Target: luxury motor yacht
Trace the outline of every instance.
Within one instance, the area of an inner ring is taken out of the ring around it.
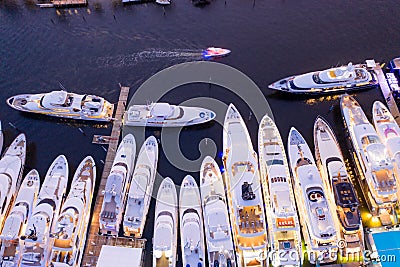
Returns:
[[[393,208],[397,201],[397,194],[396,178],[394,172],[394,168],[392,161],[386,148],[379,138],[377,133],[374,128],[368,120],[358,102],[352,97],[344,94],[341,98],[341,109],[345,124],[349,133],[354,153],[354,159],[360,172],[358,176],[360,184],[364,192],[366,198],[370,205],[371,212],[375,215],[378,215],[383,223],[391,221],[390,214],[394,211]]]
[[[264,199],[268,215],[267,218],[269,228],[271,249],[274,252],[271,259],[273,266],[301,266],[302,260],[300,226],[295,201],[290,173],[285,151],[279,131],[273,120],[266,114],[260,122],[258,137],[260,170]]]
[[[129,107],[124,116],[124,125],[131,126],[139,126],[162,127],[181,127],[204,123],[212,120],[216,117],[215,113],[210,110],[204,108],[194,107],[178,106],[165,103],[154,103],[147,105],[133,105]]]
[[[204,233],[202,211],[199,189],[193,177],[188,174],[183,180],[181,185],[179,199],[180,234],[182,258],[183,266],[199,266],[197,267],[205,266],[205,254]]]
[[[124,205],[128,186],[133,172],[136,153],[136,142],[134,136],[131,134],[127,134],[122,140],[119,146],[105,186],[105,189],[102,193],[104,196],[101,210],[99,218],[100,222],[100,233],[117,236],[119,231],[119,227],[122,221],[122,214],[124,210]]]
[[[57,221],[60,209],[66,189],[68,178],[68,165],[66,157],[64,155],[60,155],[52,163],[46,175],[38,196],[37,204],[33,209],[32,215],[28,220],[28,224],[25,230],[25,234],[21,238],[22,241],[20,267],[37,266],[45,267],[47,263],[51,247],[50,233]]]
[[[156,202],[154,226],[153,247],[153,267],[176,267],[177,253],[178,217],[178,199],[175,185],[170,178],[165,178],[161,183],[158,192]]]
[[[152,197],[153,187],[157,171],[158,153],[158,144],[155,136],[151,136],[146,139],[140,150],[130,185],[123,223],[124,233],[127,236],[132,236],[138,238],[142,236],[150,203]]]
[[[3,229],[0,236],[2,243],[0,251],[0,266],[5,267],[13,267],[17,265],[19,257],[19,239],[23,232],[32,213],[32,208],[36,205],[40,184],[40,178],[38,172],[35,170],[31,170],[26,176],[22,183],[15,201],[10,213],[5,221]]]
[[[257,155],[253,148],[250,137],[245,124],[240,114],[234,105],[230,103],[225,117],[223,135],[223,148],[224,154],[223,161],[226,172],[225,177],[225,183],[227,187],[228,203],[230,214],[233,234],[236,250],[237,262],[239,266],[266,266],[267,252],[267,236],[264,205],[262,196],[260,179],[258,169],[258,160]]]
[[[271,89],[292,93],[301,94],[316,94],[339,93],[356,90],[366,89],[378,86],[378,82],[372,68],[368,68],[366,64],[355,64],[350,63],[346,66],[341,66],[320,71],[316,71],[304,74],[287,77],[268,86]]]
[[[96,170],[95,163],[92,157],[88,156],[81,162],[76,171],[72,181],[71,188],[65,201],[62,206],[58,220],[54,227],[51,236],[54,240],[50,258],[51,266],[56,267],[80,267],[86,240],[86,234],[88,227],[90,216],[90,211],[95,183],[96,177]]]
[[[53,91],[48,93],[16,95],[7,99],[7,104],[14,109],[25,112],[37,113],[57,117],[81,120],[104,121],[108,121],[112,120],[113,110],[113,105],[101,97],[93,95],[82,95],[74,93],[70,93],[65,91]]]
[[[19,185],[23,170],[25,162],[26,152],[26,139],[24,134],[19,134],[14,140],[11,144],[6,150],[3,156],[0,161],[0,230],[2,230],[5,219],[11,209],[17,193],[17,188]]]
[[[214,267],[231,267],[236,266],[235,262],[235,254],[227,205],[224,186],[221,173],[217,164],[209,155],[203,161],[200,170],[200,174],[201,184],[200,188],[202,203],[205,232],[208,255],[209,266]]]
[[[334,212],[330,207],[327,198],[327,194],[321,177],[316,165],[312,154],[309,147],[303,137],[296,129],[292,127],[289,134],[288,145],[289,158],[295,184],[295,191],[296,201],[298,205],[304,240],[307,246],[307,250],[309,261],[313,264],[334,262],[337,258],[337,237],[338,233],[335,226],[334,219]]]
[[[346,252],[362,252],[364,247],[362,222],[359,208],[359,202],[349,175],[347,171],[344,159],[339,144],[333,131],[327,122],[321,117],[317,117],[314,126],[314,136],[315,152],[317,164],[326,187],[328,189],[327,196],[330,196],[332,205],[331,208],[337,212],[338,221],[341,231],[341,239],[346,241],[346,247],[341,249]]]

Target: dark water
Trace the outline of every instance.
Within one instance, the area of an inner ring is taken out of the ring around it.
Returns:
[[[311,99],[282,95],[266,88],[269,83],[285,76],[352,62],[357,63],[369,58],[374,58],[381,63],[399,55],[400,32],[398,16],[400,9],[397,1],[356,0],[350,1],[289,1],[214,0],[210,5],[203,8],[195,8],[188,0],[175,2],[164,10],[153,3],[125,6],[118,1],[91,1],[87,8],[57,10],[37,8],[31,0],[0,0],[0,96],[1,102],[13,94],[42,92],[59,88],[60,81],[66,89],[79,93],[91,93],[103,96],[112,102],[117,102],[119,91],[118,83],[131,86],[131,96],[141,83],[160,70],[178,63],[200,60],[198,53],[205,47],[212,45],[229,48],[233,51],[232,55],[218,61],[236,68],[248,75],[260,87],[270,106],[282,135],[285,141],[291,125],[297,127],[311,145],[313,123],[317,115],[322,115],[331,123],[339,138],[343,138],[343,125],[336,97]],[[106,153],[101,146],[91,144],[92,134],[109,134],[111,126],[71,122],[22,114],[10,109],[4,102],[0,107],[0,115],[5,131],[5,145],[9,144],[19,131],[26,132],[28,143],[28,152],[26,172],[35,167],[43,177],[53,159],[61,153],[67,156],[72,174],[81,160],[88,154],[95,156],[99,173]],[[227,104],[234,102],[246,120],[254,145],[257,139],[257,121],[250,113],[251,103],[245,103],[240,97],[222,88],[205,84],[195,84],[180,87],[164,96],[162,100],[177,104],[194,97],[204,96],[214,98]],[[200,156],[198,143],[207,136],[216,142],[218,151],[222,151],[222,128],[217,122],[206,126],[183,129],[180,135],[180,149],[188,159],[195,160]],[[165,153],[160,152],[159,173],[163,176],[170,176],[179,185],[187,172],[175,167],[169,162]],[[357,93],[356,97],[370,117],[373,100],[383,100],[379,90],[371,90]],[[153,219],[149,219],[145,233],[148,243],[146,266],[151,266],[151,240],[153,229]],[[149,213],[149,218],[154,218],[154,200]],[[154,134],[150,128],[145,135]],[[198,180],[198,173],[192,172],[193,176]],[[17,129],[10,126],[10,121]]]

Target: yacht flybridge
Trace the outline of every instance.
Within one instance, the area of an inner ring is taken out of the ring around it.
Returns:
[[[200,188],[202,203],[205,233],[208,255],[208,265],[212,267],[231,267],[236,266],[235,261],[235,254],[228,212],[223,180],[221,173],[217,164],[212,157],[207,156],[203,161],[200,170],[200,178],[201,184]]]
[[[315,163],[314,158],[306,142],[300,133],[296,129],[292,127],[289,134],[288,143],[288,148],[290,163],[295,183],[295,193],[300,215],[300,219],[302,226],[304,239],[307,246],[307,250],[309,261],[314,264],[319,263],[327,263],[335,261],[337,256],[337,239],[338,232],[336,229],[333,216],[334,212],[328,204],[327,193],[325,189],[319,172]]]
[[[216,117],[215,113],[210,110],[204,108],[194,107],[178,106],[165,103],[154,103],[147,105],[133,105],[129,107],[124,116],[124,125],[131,126],[139,126],[162,127],[181,127],[204,123],[212,120]]]
[[[140,150],[133,175],[128,194],[123,224],[125,236],[132,236],[138,238],[142,236],[150,203],[152,196],[154,180],[157,172],[158,152],[158,144],[155,136],[151,136],[146,139]]]
[[[363,234],[363,230],[358,200],[353,186],[346,168],[345,162],[338,142],[331,128],[328,124],[322,117],[318,117],[314,124],[314,138],[316,161],[326,188],[328,189],[327,196],[329,196],[332,210],[336,210],[338,219],[337,222],[341,230],[341,239],[346,241],[345,253],[362,253],[364,247]]]
[[[302,262],[301,240],[300,227],[295,201],[289,168],[283,144],[278,128],[272,119],[266,114],[260,123],[258,135],[258,142],[260,170],[264,199],[268,215],[267,218],[269,229],[269,234],[270,242],[273,254],[272,262],[273,266],[301,266]]]
[[[51,266],[56,267],[80,267],[86,239],[86,234],[90,217],[90,211],[96,176],[96,170],[95,163],[92,157],[88,156],[81,162],[76,171],[72,181],[71,188],[66,200],[62,206],[60,214],[51,235],[54,240],[50,258]]]
[[[267,236],[264,205],[262,196],[260,179],[258,169],[258,159],[252,145],[250,137],[243,119],[234,105],[230,103],[225,117],[223,135],[223,147],[224,155],[223,160],[226,172],[225,179],[225,183],[227,187],[228,200],[233,234],[237,253],[237,262],[239,266],[266,266],[267,250]]]
[[[390,157],[385,146],[381,141],[373,126],[371,125],[357,101],[352,97],[344,94],[341,98],[341,109],[345,124],[349,133],[355,156],[354,159],[361,175],[358,175],[360,184],[369,205],[372,214],[379,216],[383,224],[391,224],[390,214],[394,211],[394,207],[397,201],[397,193],[396,178],[394,172],[394,168]]]
[[[366,64],[355,64],[350,63],[346,66],[342,66],[319,71],[312,72],[304,74],[292,76],[283,79],[269,85],[270,89],[278,90],[291,93],[302,94],[317,94],[340,93],[350,91],[370,88],[378,86],[378,82],[372,68],[368,68]]]
[[[119,227],[122,221],[122,214],[124,210],[124,205],[126,197],[127,188],[131,178],[133,170],[136,153],[136,142],[134,136],[131,134],[127,134],[122,140],[119,146],[109,175],[106,182],[105,189],[102,193],[104,196],[101,210],[99,218],[100,226],[100,233],[117,236],[119,231]]]
[[[93,95],[82,95],[74,93],[70,93],[65,91],[53,91],[48,93],[16,95],[7,99],[7,104],[11,107],[19,111],[35,113],[57,117],[81,120],[104,121],[111,121],[113,114],[113,105],[101,97]]]

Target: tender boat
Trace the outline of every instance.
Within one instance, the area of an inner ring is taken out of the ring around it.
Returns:
[[[154,103],[147,105],[131,105],[124,116],[124,125],[131,126],[139,126],[162,127],[181,127],[204,123],[212,120],[216,117],[215,113],[207,109],[196,107],[189,107],[172,105],[167,103]]]
[[[156,202],[154,226],[153,247],[153,267],[175,267],[177,258],[177,246],[178,224],[178,199],[176,189],[173,181],[169,178],[165,178],[161,183],[158,192]]]
[[[119,231],[119,227],[122,221],[122,214],[124,210],[127,189],[132,175],[136,153],[136,142],[134,136],[131,134],[127,134],[122,140],[119,146],[105,186],[105,189],[102,193],[104,196],[101,210],[99,218],[100,222],[100,233],[117,236]]]
[[[283,79],[269,85],[269,88],[290,93],[303,94],[317,94],[340,93],[356,90],[366,89],[379,86],[376,76],[371,68],[370,68],[365,64],[355,64],[350,63],[346,66],[342,66],[319,71],[312,72],[304,74],[292,76]]]
[[[264,199],[266,207],[267,218],[271,248],[273,252],[272,262],[273,266],[301,266],[302,262],[301,237],[299,220],[296,206],[291,177],[284,147],[281,136],[277,127],[273,120],[266,114],[260,122],[258,137],[258,142],[260,170]]]
[[[385,146],[381,141],[377,133],[374,128],[368,120],[358,102],[352,97],[344,94],[341,98],[341,109],[345,124],[349,133],[354,153],[354,158],[357,167],[360,173],[357,176],[362,189],[372,213],[379,216],[383,224],[392,224],[390,214],[394,212],[394,207],[398,199],[397,194],[396,178],[394,172],[394,166]]]
[[[170,5],[171,4],[171,0],[156,0],[156,3],[162,5]]]
[[[208,266],[215,267],[231,267],[236,266],[235,254],[227,205],[224,186],[221,173],[217,164],[209,155],[203,161],[200,170],[201,184],[200,188],[204,218],[205,232],[208,255]]]
[[[0,251],[0,266],[5,267],[12,267],[17,266],[20,254],[19,253],[19,239],[23,232],[32,213],[32,208],[36,205],[40,184],[40,178],[38,172],[35,170],[31,170],[26,176],[21,185],[17,197],[9,215],[6,220],[0,236],[2,243]]]
[[[111,121],[113,113],[113,105],[101,97],[93,95],[82,95],[74,93],[70,93],[65,91],[53,91],[48,93],[16,95],[7,99],[7,104],[11,107],[19,111],[35,113],[57,117],[81,120],[102,121]]]
[[[48,245],[51,243],[50,236],[51,230],[57,222],[60,209],[66,189],[68,178],[68,165],[66,157],[64,155],[60,155],[52,163],[46,175],[38,196],[37,203],[33,210],[32,215],[28,220],[28,224],[25,230],[25,234],[21,237],[22,243],[20,265],[21,267],[36,266],[46,267],[51,250],[51,246]]]
[[[336,210],[339,226],[341,230],[341,239],[346,241],[346,247],[342,248],[345,255],[349,253],[362,253],[364,248],[363,229],[359,207],[359,202],[349,175],[346,169],[344,158],[341,151],[340,146],[333,131],[327,122],[321,117],[317,117],[314,126],[314,136],[315,152],[317,164],[326,187],[328,189],[327,196],[330,196],[330,200],[332,210]]]
[[[130,185],[123,223],[124,233],[127,236],[132,236],[138,238],[142,236],[150,203],[152,196],[154,180],[157,172],[158,152],[158,144],[155,136],[151,136],[146,139],[140,150]]]
[[[188,174],[183,180],[180,188],[179,205],[180,229],[181,249],[183,266],[192,266],[196,267],[208,266],[205,263],[205,253],[204,234],[202,209],[199,189],[193,177]]]
[[[231,50],[222,48],[213,47],[209,47],[201,52],[204,59],[209,59],[218,58],[222,57],[227,56],[231,53]],[[205,1],[205,3],[210,3],[207,1]],[[199,0],[198,1],[199,3]]]
[[[223,148],[224,154],[223,161],[226,172],[225,177],[225,183],[227,187],[228,203],[236,252],[238,266],[266,266],[267,252],[267,236],[265,214],[258,168],[258,160],[257,155],[253,148],[250,137],[245,124],[240,114],[234,105],[230,103],[225,117],[223,135]]]
[[[311,152],[306,142],[300,133],[296,129],[292,127],[289,134],[288,145],[289,158],[292,171],[294,177],[296,201],[298,205],[300,217],[303,233],[303,237],[307,246],[307,251],[309,260],[312,264],[327,263],[334,262],[337,258],[337,239],[338,232],[335,226],[334,219],[334,212],[330,207],[327,198],[327,193]]]
[[[51,235],[54,240],[50,258],[51,266],[56,267],[80,267],[86,240],[86,235],[90,218],[90,212],[92,200],[96,177],[96,168],[95,163],[92,157],[88,155],[80,164],[75,172],[69,193],[61,209],[60,215]]]
[[[26,138],[24,134],[19,134],[14,140],[11,144],[6,150],[3,156],[0,161],[0,230],[2,230],[5,219],[11,209],[17,193],[17,188],[19,185],[23,170],[25,162],[26,152]]]

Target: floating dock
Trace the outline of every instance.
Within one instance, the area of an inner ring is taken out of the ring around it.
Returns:
[[[81,6],[85,6],[88,4],[87,0],[54,0],[50,1],[40,2],[36,5],[42,8],[53,8],[51,7],[60,8],[64,7]]]

